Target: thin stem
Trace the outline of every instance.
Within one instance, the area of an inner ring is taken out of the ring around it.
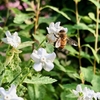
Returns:
[[[38,0],[37,4],[37,8],[35,12],[35,17],[36,15],[34,22],[35,20],[34,32],[35,35],[38,27],[38,23],[40,10],[40,0]]]
[[[81,58],[80,54],[81,50],[80,39],[79,29],[78,31],[77,29],[77,34],[78,42],[79,54],[79,66],[81,66]],[[79,2],[75,1],[75,5],[76,13],[76,20],[77,24],[79,24],[79,20],[78,15],[79,17],[78,12],[78,3]]]
[[[95,40],[95,51],[97,54],[98,48],[98,31],[99,19],[99,8],[97,7],[96,11],[97,15],[96,22],[96,27]],[[94,59],[94,75],[96,71],[96,59]],[[99,3],[99,0],[96,1]]]

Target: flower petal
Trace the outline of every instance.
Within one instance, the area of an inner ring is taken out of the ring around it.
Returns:
[[[53,62],[56,56],[57,55],[53,52],[54,53],[48,54],[45,56],[47,60],[48,62],[48,60],[52,62]]]
[[[47,53],[45,49],[43,48],[39,48],[37,52],[37,54],[43,56],[41,55],[46,55]]]
[[[42,63],[35,63],[33,66],[33,67],[35,70],[36,71],[41,71],[42,69]]]
[[[33,52],[31,55],[31,57],[35,62],[39,62],[40,58],[38,54],[34,51]]]
[[[6,94],[6,92],[4,88],[0,87],[0,95],[1,95],[5,96]]]
[[[49,28],[55,27],[54,26],[54,22],[51,22],[49,26]]]
[[[13,35],[13,38],[18,44],[21,43],[21,38],[19,37],[17,32],[16,31]]]
[[[44,63],[46,64],[42,67],[47,71],[51,71],[54,67],[54,64],[50,61]]]
[[[50,43],[54,43],[57,39],[54,35],[55,34],[47,34],[47,37]]]
[[[11,33],[8,31],[4,34],[6,34],[6,37],[11,37]]]
[[[16,93],[16,87],[13,83],[7,92],[9,92],[7,93],[12,95],[13,93],[13,96],[17,96]]]
[[[19,97],[12,97],[11,100],[25,100],[23,98]]]
[[[7,38],[3,38],[1,39],[4,43],[8,44]]]
[[[81,85],[77,85],[76,90],[80,92],[82,92],[82,90]]]
[[[55,28],[59,28],[60,26],[60,22],[56,22],[55,24]]]

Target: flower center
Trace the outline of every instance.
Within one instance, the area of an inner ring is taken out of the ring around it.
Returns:
[[[4,98],[4,100],[10,100],[11,99],[10,96],[6,95]]]
[[[46,60],[46,58],[45,57],[41,57],[41,62],[45,62]]]

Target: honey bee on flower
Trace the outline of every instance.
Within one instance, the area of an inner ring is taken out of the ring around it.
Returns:
[[[67,45],[65,44],[69,44],[72,45],[77,46],[77,42],[74,40],[68,37],[66,33],[67,33],[68,29],[61,26],[60,27],[60,22],[55,23],[55,25],[52,21],[52,24],[51,22],[48,28],[47,26],[47,30],[49,34],[47,34],[47,37],[50,43],[54,43],[55,47],[58,48],[62,49]]]

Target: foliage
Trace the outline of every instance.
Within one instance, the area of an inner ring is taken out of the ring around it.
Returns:
[[[99,33],[100,29],[100,21],[99,17],[100,13],[99,8],[100,10],[100,5],[99,0],[1,0],[0,3],[0,86],[7,88],[12,84],[18,85],[17,91],[19,96],[23,97],[26,100],[76,100],[71,91],[76,88],[77,84],[85,84],[83,85],[89,87],[97,92],[100,91],[100,64],[100,49],[99,45],[100,41],[100,37]],[[59,50],[52,45],[47,42],[48,41],[46,37],[47,33],[46,27],[48,27],[51,22],[56,22],[60,21],[62,26],[69,29],[68,30],[67,36],[78,42],[78,46],[76,47],[67,44],[63,50]],[[48,53],[55,52],[57,56],[54,62],[54,69],[49,72],[42,70],[41,72],[37,72],[32,68],[34,61],[30,57],[33,50],[41,47],[45,48]],[[2,42],[2,40],[5,36],[5,32],[9,30],[12,34],[16,31],[21,38],[22,42],[19,46],[17,51],[10,46]],[[20,2],[19,5],[16,5],[17,2]],[[12,2],[13,6],[9,6]],[[15,7],[14,6],[15,3]]]

